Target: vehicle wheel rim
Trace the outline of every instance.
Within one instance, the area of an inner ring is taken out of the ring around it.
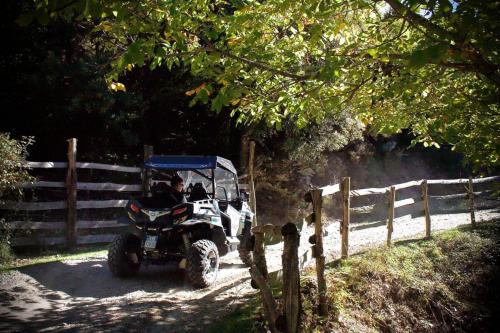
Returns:
[[[216,253],[212,251],[208,253],[207,258],[205,273],[206,279],[210,282],[214,280],[215,280],[218,268],[218,259]]]

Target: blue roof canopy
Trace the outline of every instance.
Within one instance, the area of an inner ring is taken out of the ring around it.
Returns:
[[[217,156],[204,156],[182,155],[154,155],[145,161],[144,167],[147,169],[179,170],[211,169],[215,169],[217,167],[221,167],[235,174],[237,174],[236,170],[233,165],[232,162],[224,158]]]

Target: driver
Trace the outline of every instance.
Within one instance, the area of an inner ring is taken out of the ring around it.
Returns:
[[[187,201],[185,197],[183,192],[184,188],[184,184],[183,180],[180,176],[176,175],[172,177],[171,182],[171,197],[176,200],[176,204],[186,203]]]

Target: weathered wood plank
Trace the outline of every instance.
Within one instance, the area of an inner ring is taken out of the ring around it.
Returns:
[[[299,331],[300,307],[300,277],[298,253],[300,238],[300,234],[295,224],[289,223],[282,227],[281,232],[284,238],[284,245],[282,257],[283,277],[283,284],[282,293],[284,308],[284,314],[286,321],[286,332],[291,333],[295,333]]]
[[[273,333],[279,333],[275,326],[277,317],[278,317],[277,304],[272,293],[272,291],[265,277],[256,265],[252,263],[250,270],[250,274],[253,280],[258,288],[260,292],[263,304],[265,315],[269,325],[269,330]]]
[[[66,244],[66,237],[21,237],[12,239],[12,246],[16,247],[25,246],[48,246],[55,245]],[[103,234],[99,235],[93,235],[77,236],[76,243],[81,245],[86,244],[107,243],[112,242],[117,235],[115,234]]]
[[[129,200],[101,200],[99,201],[96,200],[92,201],[78,201],[77,204],[77,209],[94,209],[107,208],[116,208],[125,207],[128,201]]]
[[[267,263],[265,255],[265,240],[263,232],[254,231],[254,240],[255,238],[253,253],[253,260],[259,271],[266,280],[268,276],[268,272]]]
[[[142,189],[141,185],[131,184],[102,183],[77,182],[77,190],[85,190],[108,191],[116,191],[120,192],[124,191],[131,192],[140,192]],[[66,188],[66,183],[62,182],[42,181],[38,181],[33,183],[27,183],[23,184],[23,188]]]
[[[117,235],[118,234],[102,234],[98,235],[92,235],[78,236],[77,239],[77,243],[80,244],[87,244],[104,243],[108,243],[113,241]]]
[[[377,194],[384,194],[388,192],[389,188],[385,187],[383,188],[371,188],[363,189],[351,190],[350,192],[351,196],[356,197],[368,195]]]
[[[323,197],[321,188],[312,191],[311,195],[313,204],[315,229],[315,235],[314,256],[316,260],[316,267],[318,291],[318,311],[320,316],[325,316],[328,311],[326,289],[326,282],[324,274],[325,266],[325,257],[323,251],[323,230],[321,213],[322,215],[322,205]]]
[[[350,177],[344,177],[342,185],[342,191],[343,213],[343,217],[341,222],[341,226],[340,230],[341,234],[341,259],[348,259],[349,239],[349,235],[350,213]]]
[[[116,191],[120,192],[124,191],[129,192],[142,192],[142,186],[134,184],[127,184],[105,183],[86,183],[80,182],[76,184],[78,190],[85,190],[108,191]]]
[[[396,190],[404,189],[407,188],[415,186],[419,186],[422,184],[423,180],[418,180],[416,181],[412,181],[395,185],[394,185]]]
[[[28,168],[65,168],[67,167],[67,163],[65,162],[43,162],[28,161],[27,160],[26,165]]]
[[[468,183],[468,179],[464,178],[462,179],[441,179],[429,180],[428,179],[427,184],[440,184],[444,185],[451,184],[466,184]]]
[[[22,187],[25,188],[65,188],[66,186],[65,182],[42,181],[35,181],[37,182],[29,183],[24,183]]]
[[[65,201],[39,202],[26,202],[6,201],[0,205],[0,209],[7,210],[19,210],[30,211],[47,210],[66,209],[67,205]],[[106,208],[116,208],[125,207],[128,201],[128,200],[92,200],[90,201],[77,201],[77,209],[90,209],[97,208],[95,209]]]
[[[66,222],[60,221],[49,222],[45,221],[9,221],[8,224],[11,229],[39,230],[61,230],[66,228]],[[93,229],[108,228],[127,227],[127,224],[119,223],[115,220],[78,220],[77,223],[77,229]]]
[[[0,204],[0,209],[5,210],[21,210],[30,211],[47,210],[66,209],[66,201],[39,202],[31,202],[11,201],[7,200],[2,204]]]
[[[68,166],[66,176],[67,210],[67,228],[66,226],[67,245],[70,249],[76,246],[76,236],[77,228],[76,230],[77,210],[77,172],[76,165],[77,143],[77,138],[73,138],[68,140],[68,150],[67,154],[68,160]]]
[[[424,180],[421,185],[422,189],[422,194],[423,204],[426,226],[425,234],[425,238],[430,238],[431,234],[431,221],[429,208],[428,193],[428,185],[427,180]]]
[[[446,195],[438,196],[432,196],[430,195],[427,197],[438,200],[457,199],[460,199],[467,198],[468,194],[466,193],[461,193],[459,194]]]
[[[393,230],[394,212],[395,206],[396,190],[394,186],[391,186],[389,192],[389,205],[388,216],[387,231],[388,229],[387,238],[387,246],[391,246],[391,241]]]
[[[78,221],[77,222],[77,228],[80,229],[93,229],[108,228],[125,227],[129,226],[127,224],[119,223],[115,220],[80,220]]]
[[[340,184],[333,184],[335,185],[331,185],[325,186],[320,188],[321,191],[322,189],[322,196],[325,196],[330,195],[335,193],[340,192]]]
[[[411,205],[415,203],[416,202],[414,198],[408,198],[406,199],[405,199],[397,201],[394,202],[394,208],[399,208],[405,206]]]
[[[474,227],[476,223],[475,216],[475,203],[474,199],[473,182],[472,178],[469,178],[469,181],[467,189],[468,193],[468,206],[470,214],[471,222],[471,223]]]
[[[493,177],[477,178],[472,180],[472,181],[474,184],[483,183],[487,182],[496,181],[500,180],[500,176],[491,176]]]
[[[18,229],[39,230],[37,229],[44,230],[52,230],[65,229],[66,227],[66,222],[47,222],[27,221],[9,221],[11,222],[7,222],[10,228],[13,229]]]
[[[375,209],[376,205],[374,204],[370,205],[354,207],[350,207],[351,214],[365,214],[370,213]]]
[[[77,168],[91,169],[95,169],[113,171],[123,172],[136,173],[141,173],[141,168],[137,167],[132,167],[117,165],[105,164],[101,163],[85,162],[77,162],[76,165]]]
[[[65,244],[66,242],[66,237],[62,236],[64,237],[37,237],[39,238],[31,237],[21,237],[15,238],[11,240],[11,243],[13,247],[27,246],[49,246],[54,245]]]

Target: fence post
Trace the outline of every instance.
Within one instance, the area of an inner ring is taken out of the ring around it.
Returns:
[[[68,143],[68,149],[67,153],[68,163],[66,178],[67,204],[67,242],[66,244],[69,249],[73,249],[77,243],[77,236],[76,238],[77,231],[76,227],[77,215],[77,174],[76,165],[77,143],[77,139],[75,138],[67,139]]]
[[[340,232],[342,237],[341,254],[341,258],[344,259],[348,258],[348,251],[349,247],[348,240],[349,235],[350,213],[350,177],[343,177],[342,188],[343,211],[343,215]]]
[[[277,306],[276,302],[272,293],[272,291],[267,282],[265,278],[262,274],[259,269],[256,265],[252,263],[250,270],[250,274],[252,278],[253,283],[255,283],[255,288],[259,289],[262,299],[264,311],[269,325],[269,330],[273,333],[277,333],[278,331],[275,325],[278,317]]]
[[[475,207],[474,198],[473,185],[473,181],[471,177],[470,176],[468,183],[468,194],[469,208],[471,220],[471,224],[474,226],[476,225],[475,214],[474,205]]]
[[[253,260],[256,266],[259,270],[264,278],[267,279],[268,274],[266,258],[265,259],[264,234],[262,231],[254,231],[254,240],[255,238],[253,253]]]
[[[150,190],[151,185],[150,182],[152,175],[151,170],[143,168],[143,175],[142,173],[143,179],[143,195],[147,197],[150,192],[151,188]],[[150,158],[154,153],[154,149],[153,146],[149,145],[144,145],[144,162]]]
[[[321,217],[322,209],[322,190],[320,189],[311,190],[311,194],[313,206],[315,229],[315,235],[314,256],[316,260],[316,266],[318,290],[318,310],[320,316],[325,316],[327,313],[326,282],[324,275],[325,265],[325,257],[323,251],[323,234]]]
[[[281,232],[284,237],[284,246],[282,258],[283,276],[283,295],[284,313],[286,321],[286,333],[295,333],[299,331],[300,289],[300,279],[298,255],[298,250],[300,239],[300,234],[295,224],[291,223],[288,223],[281,228]]]
[[[391,186],[389,192],[388,191],[389,197],[389,205],[388,218],[387,231],[388,229],[387,238],[387,246],[391,246],[391,239],[393,230],[394,210],[396,189],[395,186]]]
[[[249,182],[250,192],[250,205],[254,214],[254,218],[252,223],[254,227],[255,226],[258,225],[257,219],[256,200],[254,181],[254,165],[255,145],[255,141],[251,140],[253,141],[250,141],[248,165]]]
[[[269,325],[270,331],[274,333],[278,331],[275,326],[278,315],[276,310],[277,308],[272,292],[267,282],[268,272],[265,255],[264,238],[264,232],[261,230],[253,230],[254,236],[253,262],[250,269],[250,273],[252,278],[251,282],[252,288],[259,289],[262,297],[263,305]]]
[[[429,209],[428,191],[428,187],[427,180],[423,180],[422,185],[422,194],[424,210],[425,219],[426,225],[425,234],[425,238],[430,238],[431,234],[431,221]]]

